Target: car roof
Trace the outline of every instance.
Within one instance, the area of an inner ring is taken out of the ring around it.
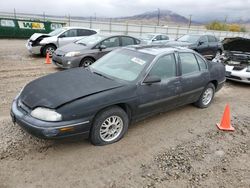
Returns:
[[[193,50],[183,47],[172,47],[165,45],[132,45],[134,46],[124,47],[130,49],[137,51],[148,54],[156,56],[161,54],[164,53],[182,52],[194,52]]]
[[[145,35],[165,35],[167,34],[159,33],[145,33]]]
[[[63,27],[63,28],[68,30],[69,29],[83,29],[94,30],[96,29],[93,29],[85,27],[71,26],[66,26],[68,27]]]

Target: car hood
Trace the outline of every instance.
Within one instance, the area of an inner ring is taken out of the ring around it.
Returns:
[[[58,49],[57,51],[64,54],[69,52],[78,51],[82,52],[86,50],[89,50],[90,48],[89,46],[85,46],[80,44],[74,43],[70,43],[68,44],[63,46],[59,48]]]
[[[250,39],[249,39],[238,37],[234,38],[226,38],[222,41],[224,49],[224,50],[229,51],[235,51],[246,52],[250,53]]]
[[[49,108],[54,109],[66,103],[85,97],[98,93],[116,88],[124,86],[123,84],[109,79],[96,74],[88,70],[80,68],[72,69],[52,74],[35,80],[26,85],[23,90],[20,96],[21,101],[30,108],[33,109],[36,107],[45,107]]]
[[[34,33],[30,38],[30,40],[34,41],[40,37],[50,37],[50,35],[49,34],[41,33]]]

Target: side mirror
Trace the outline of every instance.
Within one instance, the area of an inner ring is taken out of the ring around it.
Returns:
[[[157,39],[155,38],[151,41],[157,41]]]
[[[67,36],[65,34],[61,34],[58,38],[65,38]]]
[[[199,40],[198,45],[201,45],[205,43],[206,42],[200,41]]]
[[[143,82],[143,83],[147,84],[151,84],[161,82],[161,78],[157,76],[147,76]]]
[[[99,48],[100,51],[103,51],[101,50],[108,48],[104,45],[100,45]]]

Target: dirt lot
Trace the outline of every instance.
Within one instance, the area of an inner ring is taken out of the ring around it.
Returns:
[[[250,187],[250,103],[249,99],[250,91],[250,86],[231,82],[227,82],[224,88],[217,93],[213,103],[209,108],[201,110],[190,105],[168,112],[160,114],[131,126],[126,135],[120,142],[102,147],[92,146],[89,141],[79,138],[55,141],[40,140],[31,136],[12,123],[9,114],[11,102],[20,89],[27,83],[36,78],[59,70],[52,65],[44,65],[44,58],[31,56],[26,51],[23,40],[0,40],[0,173],[0,188],[19,187],[118,187],[240,187]],[[236,128],[236,132],[224,132],[218,131],[215,125],[220,119],[226,103],[230,103],[232,116],[232,124]]]

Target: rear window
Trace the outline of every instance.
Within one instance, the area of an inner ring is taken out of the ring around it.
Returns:
[[[192,73],[199,71],[199,67],[196,59],[193,53],[179,53],[179,55],[181,62],[182,71],[182,75],[184,75]]]
[[[87,36],[91,35],[96,34],[96,31],[85,29],[78,29],[77,31],[77,35],[80,36]]]
[[[214,36],[208,35],[208,42],[217,42],[217,40]]]
[[[195,55],[196,57],[201,70],[206,70],[207,69],[207,65],[205,61],[200,57],[197,55]]]

